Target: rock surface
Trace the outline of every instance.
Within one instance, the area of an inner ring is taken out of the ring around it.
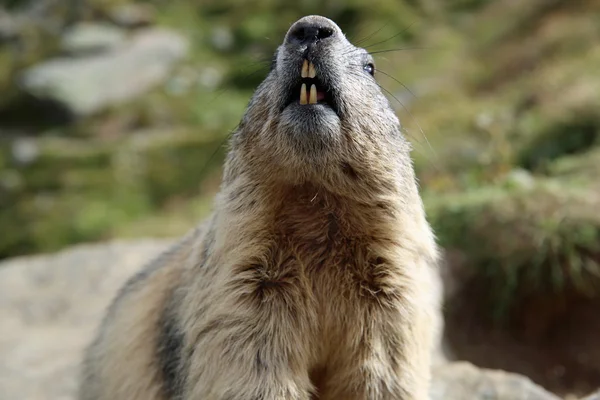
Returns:
[[[75,55],[97,53],[110,50],[116,48],[125,43],[125,32],[120,29],[107,24],[89,23],[81,23],[72,27],[64,33],[61,42],[61,50],[66,53]]]
[[[582,399],[583,400],[600,400],[600,390],[598,391],[593,393],[589,395]]]
[[[0,43],[11,40],[17,37],[18,33],[18,25],[13,16],[8,13],[0,8]]]
[[[467,362],[455,362],[434,369],[434,380],[431,395],[431,400],[542,400],[558,400],[559,398],[536,385],[526,377],[502,371],[480,369]]]
[[[166,80],[171,69],[178,61],[185,57],[188,51],[188,43],[185,38],[169,30],[154,28],[143,30],[132,36],[130,40],[109,52],[74,58],[66,57],[54,59],[32,67],[24,72],[19,79],[23,90],[33,96],[60,103],[75,116],[84,116],[92,114],[110,106],[117,105],[141,95]]]
[[[78,362],[104,311],[118,287],[147,261],[158,254],[167,245],[167,241],[147,240],[128,244],[118,243],[97,246],[85,245],[53,255],[9,260],[0,264],[0,397],[4,400],[63,400],[72,399],[76,381]]]
[[[120,286],[143,265],[164,250],[173,241],[148,239],[131,242],[113,242],[105,244],[78,246],[53,255],[17,258],[0,263],[0,318],[2,328],[0,332],[0,391],[2,399],[55,400],[73,400],[79,362],[83,350],[91,338],[108,304]],[[499,371],[482,370],[464,362],[455,362],[435,367],[431,400],[556,400],[555,396],[538,387],[525,377]]]
[[[115,24],[127,28],[137,28],[147,26],[153,24],[156,19],[156,10],[151,4],[137,3],[127,4],[127,3],[115,7],[109,11],[109,17]]]

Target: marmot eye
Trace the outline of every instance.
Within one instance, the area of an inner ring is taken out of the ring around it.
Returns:
[[[364,65],[363,69],[371,75],[374,76],[375,71],[375,67],[373,63],[369,63],[365,65]]]

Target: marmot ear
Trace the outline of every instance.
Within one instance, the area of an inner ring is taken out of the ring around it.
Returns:
[[[274,54],[271,60],[270,69],[271,72],[276,66],[277,62],[277,58],[279,50],[279,48],[278,47]]]

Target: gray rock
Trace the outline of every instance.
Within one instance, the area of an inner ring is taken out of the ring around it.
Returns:
[[[123,45],[107,53],[78,58],[58,58],[32,67],[24,72],[19,81],[23,90],[36,97],[50,100],[60,103],[76,117],[90,115],[113,105],[117,105],[136,98],[166,80],[173,66],[188,53],[188,41],[172,31],[157,29],[146,29],[138,33]]]
[[[524,169],[516,168],[509,172],[506,178],[506,183],[511,186],[520,188],[525,189],[530,189],[534,187],[536,183],[534,178],[532,174],[528,171]]]
[[[147,262],[156,256],[170,244],[172,240],[141,240],[133,242],[117,241],[105,244],[82,245],[51,255],[17,258],[0,263],[0,358],[0,391],[2,399],[55,400],[73,400],[77,383],[79,362],[83,353],[101,319],[105,309],[121,285]],[[443,363],[434,367],[434,379],[431,394],[431,400],[556,400],[557,398],[538,387],[525,377],[497,371],[481,370],[467,363]]]
[[[597,391],[581,399],[582,400],[600,400],[600,390]]]
[[[61,42],[61,47],[62,51],[68,54],[78,55],[102,52],[116,48],[124,43],[126,38],[125,32],[120,29],[110,25],[93,23],[81,23],[69,28],[63,35]]]
[[[0,43],[13,40],[17,38],[19,34],[19,25],[15,17],[7,12],[0,8]]]
[[[214,48],[221,51],[225,51],[229,50],[233,47],[235,39],[233,33],[228,27],[224,26],[218,26],[213,29],[210,39],[212,44]]]
[[[11,169],[5,169],[0,172],[0,187],[8,192],[16,192],[24,186],[24,180],[22,176],[17,170]]]
[[[150,4],[134,3],[124,4],[111,9],[109,13],[109,18],[117,25],[127,28],[137,28],[150,25],[156,21],[156,10]]]
[[[38,158],[39,154],[39,150],[38,145],[35,140],[31,138],[23,137],[15,140],[12,144],[12,154],[13,158],[18,164],[25,165],[29,164],[33,162]]]
[[[198,81],[200,85],[204,86],[206,88],[213,90],[217,88],[222,82],[224,77],[222,70],[212,67],[204,67],[199,73]]]
[[[434,378],[431,390],[431,400],[559,400],[559,398],[536,385],[527,378],[516,374],[492,370],[480,369],[467,362],[454,362],[434,369]]]
[[[160,240],[146,240],[133,243],[114,242],[109,244],[80,246],[54,255],[18,258],[0,263],[0,398],[8,400],[18,399],[39,400],[72,400],[76,384],[78,365],[83,350],[88,343],[108,304],[118,288],[146,262],[155,256],[167,246],[170,241]]]

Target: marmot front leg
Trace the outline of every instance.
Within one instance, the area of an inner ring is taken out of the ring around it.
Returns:
[[[309,400],[313,389],[308,373],[311,351],[309,340],[311,336],[310,304],[299,283],[282,280],[249,279],[240,277],[240,285],[231,284],[220,294],[213,296],[219,300],[216,310],[211,311],[198,322],[194,323],[188,351],[190,355],[186,376],[187,391],[182,398],[186,400]]]

